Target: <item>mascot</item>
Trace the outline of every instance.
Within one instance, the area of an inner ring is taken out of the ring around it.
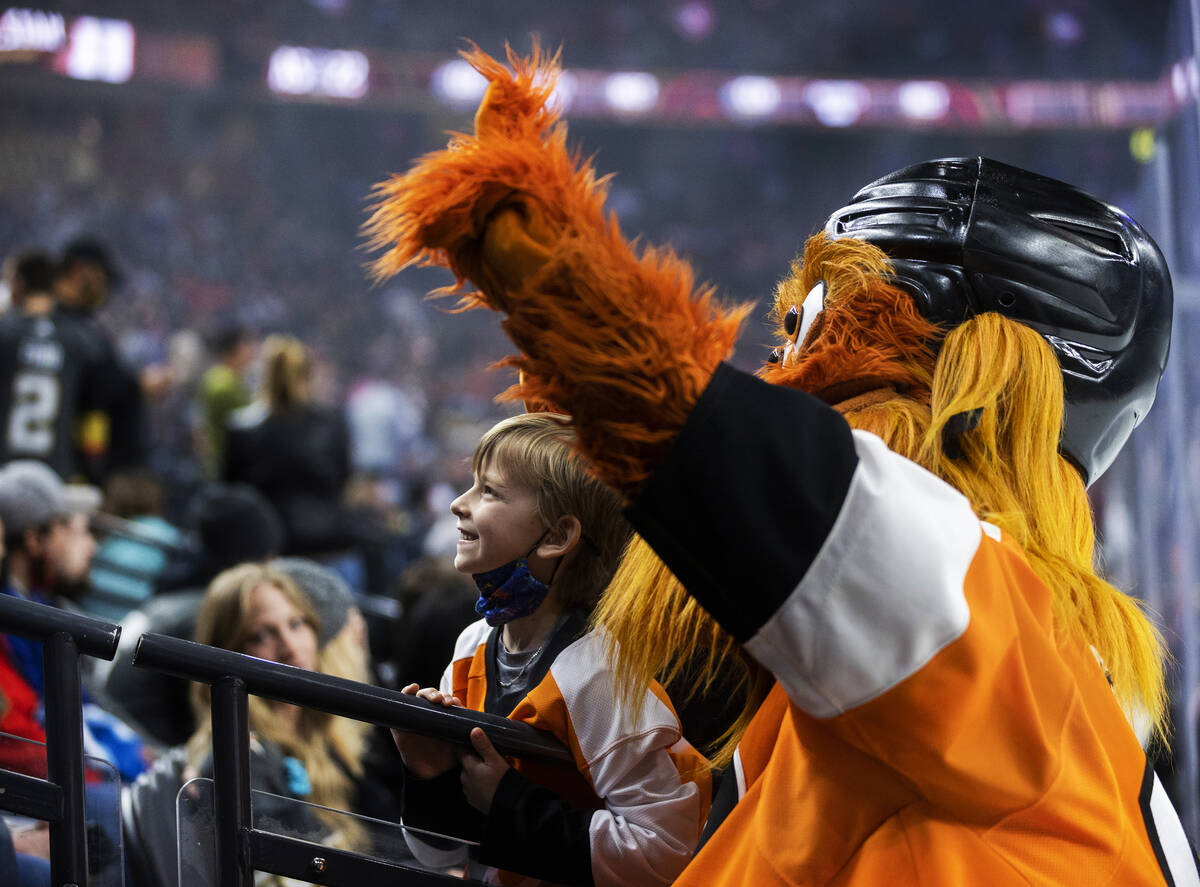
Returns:
[[[670,251],[633,248],[603,209],[604,181],[569,148],[551,99],[558,58],[508,56],[509,68],[475,48],[465,55],[490,82],[474,128],[378,187],[368,233],[383,252],[374,268],[383,277],[414,263],[443,265],[474,287],[461,306],[494,309],[520,353],[507,361],[521,376],[508,396],[557,405],[573,416],[581,446],[601,479],[622,494],[639,535],[596,617],[612,633],[611,653],[633,699],[654,675],[689,676],[701,687],[737,674],[746,692],[741,714],[713,754],[730,768],[705,841],[677,883],[688,885],[1197,885],[1200,880],[1186,836],[1142,749],[1165,737],[1161,638],[1134,601],[1096,575],[1086,486],[1105,470],[1153,401],[1170,342],[1171,288],[1163,257],[1133,220],[1070,186],[983,158],[938,160],[903,169],[866,187],[809,242],[775,295],[780,344],[755,378],[726,364],[747,309],[724,309]]]

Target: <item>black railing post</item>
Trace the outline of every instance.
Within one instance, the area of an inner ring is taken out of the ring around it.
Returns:
[[[43,647],[45,694],[46,760],[48,781],[61,787],[63,802],[61,819],[49,823],[49,835],[51,862],[51,881],[54,887],[87,887],[87,873],[83,746],[83,727],[81,707],[81,685],[78,649],[72,635],[58,631],[46,638]]]
[[[220,887],[253,887],[253,874],[249,857],[248,832],[251,826],[251,814],[248,697],[245,681],[230,677],[215,682],[211,689],[213,772],[215,804],[215,834],[218,881]]]

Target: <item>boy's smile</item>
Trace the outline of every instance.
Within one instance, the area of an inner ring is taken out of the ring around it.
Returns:
[[[536,499],[533,491],[509,481],[497,465],[489,461],[476,477],[474,484],[451,503],[451,511],[458,518],[457,527],[460,537],[457,543],[454,565],[461,572],[475,574],[489,571],[526,555],[545,530],[536,513]]]

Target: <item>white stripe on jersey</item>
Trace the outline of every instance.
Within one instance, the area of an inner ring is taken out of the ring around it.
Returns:
[[[877,436],[855,430],[853,437],[859,461],[842,508],[812,565],[785,602],[746,644],[748,651],[779,678],[792,701],[816,717],[831,717],[873,699],[923,667],[931,657],[966,631],[970,616],[963,589],[964,579],[983,536],[982,525],[962,495],[929,472],[888,449]]]

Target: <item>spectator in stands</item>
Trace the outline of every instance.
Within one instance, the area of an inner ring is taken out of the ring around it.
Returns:
[[[112,470],[141,466],[145,463],[146,451],[142,381],[119,357],[111,336],[98,322],[96,314],[107,302],[111,291],[120,286],[124,279],[107,248],[98,240],[84,236],[71,241],[64,249],[56,270],[54,285],[58,308],[62,314],[76,319],[90,335],[99,366],[96,371],[104,388],[106,402],[103,408],[90,414],[82,432],[83,447],[88,458],[87,476],[94,482],[101,482]]]
[[[92,334],[81,320],[55,311],[54,280],[55,264],[46,253],[34,251],[14,255],[9,264],[8,277],[12,303],[11,310],[0,317],[0,461],[28,458],[44,461],[64,478],[79,475],[86,466],[79,446],[80,424],[88,413],[106,408],[107,398],[101,353]]]
[[[343,624],[332,638],[322,624],[317,610],[286,569],[273,564],[244,564],[217,575],[206,592],[198,615],[195,638],[198,642],[309,670],[327,672],[348,669],[344,677],[366,678],[366,659],[351,632],[337,642],[347,618],[345,603],[341,607],[331,598],[321,602],[329,623],[336,624],[335,612]],[[353,810],[359,781],[363,775],[362,759],[368,728],[366,724],[253,696],[249,698],[252,788],[340,810]],[[210,687],[195,683],[192,694],[198,728],[187,744],[188,769],[184,777],[211,773]],[[310,815],[282,804],[277,814],[286,827],[311,833]],[[357,837],[335,818],[325,818],[329,828],[342,831],[351,847]]]
[[[47,465],[33,460],[17,460],[0,468],[0,513],[7,555],[4,566],[4,583],[0,593],[49,605],[60,605],[57,588],[85,581],[96,543],[88,528],[88,517],[99,505],[100,495],[94,488],[65,484]],[[125,779],[136,777],[145,767],[148,752],[140,738],[125,724],[95,703],[85,689],[83,710],[85,747],[88,753],[111,762]],[[0,657],[33,692],[38,702],[31,739],[44,742],[41,702],[45,699],[40,642],[8,634],[0,637]],[[4,695],[16,699],[10,684]]]
[[[200,417],[197,446],[201,460],[212,478],[219,477],[225,460],[226,434],[227,425],[233,413],[251,403],[252,393],[246,377],[258,351],[257,338],[249,327],[236,323],[228,323],[217,328],[210,338],[210,349],[215,356],[215,361],[200,377],[198,395]]]
[[[234,415],[228,425],[223,480],[248,484],[259,490],[278,510],[286,532],[285,553],[315,558],[355,550],[369,563],[367,586],[376,591],[380,583],[378,563],[380,534],[365,513],[350,510],[342,498],[350,475],[348,426],[342,410],[316,403],[313,394],[313,363],[308,349],[293,337],[272,335],[263,342],[263,385],[258,401]]]
[[[105,485],[102,507],[105,535],[92,562],[89,587],[77,603],[82,609],[106,620],[118,621],[156,592],[163,577],[172,565],[181,563],[191,552],[189,541],[181,529],[166,521],[162,515],[163,487],[157,476],[144,468],[113,473]]]
[[[367,683],[378,683],[368,639],[366,622],[347,583],[333,570],[307,558],[287,557],[268,562],[270,566],[280,569],[293,579],[313,607],[320,624],[318,639],[323,673]],[[399,821],[402,811],[400,802],[403,777],[403,764],[389,732],[386,728],[368,725],[365,733],[361,776],[354,777],[355,789],[352,804],[353,812],[386,821]]]
[[[147,631],[188,639],[194,636],[197,612],[207,586],[220,573],[242,563],[264,561],[280,554],[283,538],[282,525],[273,507],[251,487],[210,483],[192,499],[184,525],[198,539],[200,551],[184,569],[162,580],[163,590],[124,617],[121,648],[111,666],[103,671],[107,697],[119,701],[123,715],[150,737],[168,747],[183,744],[196,728],[188,699],[188,681],[131,665],[135,639]]]
[[[513,883],[517,874],[552,883],[669,884],[691,857],[707,812],[710,784],[707,763],[682,736],[679,720],[656,684],[638,718],[621,702],[606,663],[604,635],[588,629],[589,610],[610,579],[630,533],[617,496],[590,476],[573,449],[575,437],[567,416],[534,413],[510,417],[486,432],[474,453],[472,486],[450,505],[461,531],[454,565],[474,579],[480,593],[475,609],[484,618],[462,631],[438,689],[406,686],[403,691],[445,706],[464,706],[544,728],[572,752],[577,772],[546,773],[509,765],[479,727],[470,731],[471,750],[407,732],[394,733],[406,767],[405,824],[480,842],[470,849],[432,845],[410,830],[405,836],[414,854],[429,866],[467,864],[469,876],[495,883]]]
[[[453,568],[452,556],[440,555],[420,557],[404,570],[396,584],[396,593],[402,604],[402,616],[395,628],[395,636],[390,646],[394,657],[394,673],[405,680],[426,687],[437,685],[445,668],[447,651],[453,650],[455,641],[462,630],[479,619],[474,605],[479,593],[470,577]]]

